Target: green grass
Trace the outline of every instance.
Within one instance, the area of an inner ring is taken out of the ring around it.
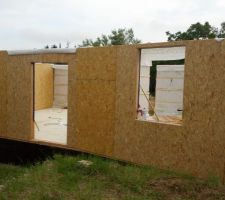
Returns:
[[[211,177],[208,181],[199,180],[190,176],[162,170],[150,167],[142,167],[118,162],[98,157],[85,155],[73,156],[69,156],[55,155],[53,159],[50,159],[42,163],[39,163],[34,166],[17,166],[0,164],[0,200],[16,199],[27,200],[25,199],[44,200],[62,200],[66,199],[91,200],[109,199],[140,200],[169,200],[202,199],[206,200],[211,199],[225,199],[225,193],[223,187],[215,177]],[[86,167],[76,161],[85,159],[93,162],[92,166]]]

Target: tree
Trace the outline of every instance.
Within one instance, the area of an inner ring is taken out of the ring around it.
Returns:
[[[133,44],[137,44],[141,42],[141,40],[137,39],[134,36],[133,28],[127,29],[123,28],[125,29],[112,30],[110,35],[104,35],[104,34],[99,37],[98,36],[94,42],[92,39],[86,39],[82,41],[82,45],[80,45],[80,47],[91,46],[97,47],[98,46],[103,46],[116,45]]]
[[[224,22],[222,23],[221,24],[221,28],[218,35],[219,38],[225,38],[225,22]]]
[[[225,36],[225,23],[224,21],[221,25],[221,29],[216,28],[210,25],[209,22],[205,22],[204,25],[198,22],[194,24],[193,24],[184,32],[179,31],[175,33],[171,33],[168,31],[167,30],[166,34],[168,37],[168,41],[172,41],[187,40],[196,40],[207,39],[220,38]]]
[[[54,44],[50,47],[53,48],[58,48],[57,45]]]

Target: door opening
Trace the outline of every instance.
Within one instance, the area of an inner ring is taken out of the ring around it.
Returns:
[[[67,144],[67,129],[68,91],[68,65],[64,64],[35,63],[33,67],[34,73],[34,111],[34,140],[42,141],[60,144]]]

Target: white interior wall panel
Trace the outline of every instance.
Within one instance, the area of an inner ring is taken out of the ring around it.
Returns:
[[[149,110],[149,103],[146,97],[145,96],[146,93],[147,97],[149,96],[149,88],[150,74],[150,70],[149,66],[141,66],[140,73],[140,88],[141,86],[139,93],[139,106],[140,104],[141,108],[144,108],[148,110]],[[143,91],[141,89],[142,87]],[[143,92],[144,90],[144,94]]]
[[[184,65],[158,65],[157,68],[156,90],[155,108],[155,112],[159,115],[176,116],[180,115],[183,113],[180,111],[178,111],[183,109],[183,99],[184,69]]]
[[[184,65],[163,65],[157,67],[156,93],[155,106],[155,112],[159,115],[181,115],[181,111],[176,111],[183,108],[183,99]],[[148,95],[149,93],[149,86],[150,76],[149,72],[152,65],[152,61],[161,61],[178,60],[185,59],[185,47],[170,47],[166,48],[157,48],[141,49],[141,55],[140,68],[141,66],[140,75],[140,83]],[[148,108],[148,102],[144,96],[140,88],[139,93],[139,103],[142,108]]]
[[[177,111],[183,108],[183,104],[175,103],[176,104],[170,103],[157,103],[156,108],[155,106],[155,110],[158,116],[180,116],[182,113],[182,111]]]
[[[60,107],[62,108],[67,107],[68,101],[67,103],[68,91],[68,66],[61,66],[55,65],[54,76],[54,107]]]
[[[159,103],[181,103],[183,99],[182,97],[184,95],[182,94],[183,90],[171,90],[161,89],[157,89],[156,92],[156,106],[158,102]]]
[[[141,66],[152,66],[152,61],[156,61],[171,60],[177,60],[184,59],[185,57],[185,47],[170,47],[168,48],[156,48],[142,49],[141,52]]]
[[[184,84],[183,78],[176,78],[175,80],[174,78],[172,82],[171,79],[160,79],[160,81],[158,81],[157,85],[157,89],[163,89],[167,87],[170,89],[170,88],[174,90],[183,90]]]

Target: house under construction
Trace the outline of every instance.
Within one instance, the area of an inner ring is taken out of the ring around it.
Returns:
[[[225,41],[205,40],[203,41],[186,41],[92,48],[38,50],[24,51],[0,51],[0,137],[13,140],[77,150],[128,162],[187,172],[201,177],[216,176],[225,179]]]

